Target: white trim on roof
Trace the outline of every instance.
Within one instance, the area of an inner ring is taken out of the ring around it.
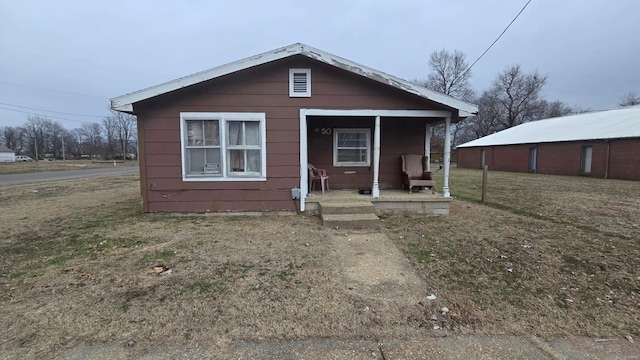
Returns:
[[[458,148],[507,145],[574,141],[640,137],[640,106],[588,113],[547,119],[525,123],[472,141],[458,146]]]
[[[410,82],[332,54],[323,51],[301,43],[291,45],[240,60],[144,89],[111,99],[111,109],[126,112],[133,112],[133,104],[140,101],[229,74],[263,64],[296,55],[302,55],[333,66],[382,83],[460,111],[460,117],[464,117],[478,112],[477,106],[425,88],[414,84]]]

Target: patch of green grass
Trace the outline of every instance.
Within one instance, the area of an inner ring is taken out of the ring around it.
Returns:
[[[239,264],[235,269],[235,273],[242,277],[243,276],[245,276],[249,271],[255,267],[253,264]]]
[[[17,270],[12,271],[9,275],[9,279],[16,279],[20,278],[24,276],[29,276],[33,275],[37,273],[42,269],[49,266],[61,265],[65,263],[74,257],[68,255],[62,255],[52,258],[28,264],[22,267]]]
[[[431,252],[423,249],[421,243],[417,242],[412,242],[407,245],[408,250],[415,258],[418,263],[425,264],[430,264],[432,257]]]
[[[185,289],[186,289],[192,292],[203,293],[211,293],[221,294],[225,293],[228,287],[227,282],[224,280],[211,281],[207,279],[200,279],[185,285]]]
[[[295,276],[297,272],[301,267],[300,265],[297,265],[293,262],[289,262],[286,266],[286,268],[276,272],[274,275],[274,277],[287,282],[291,281]]]
[[[167,260],[175,257],[176,253],[175,251],[171,250],[156,250],[152,253],[146,253],[143,257],[141,262],[146,263],[158,261]]]
[[[13,271],[9,273],[9,279],[17,279],[28,274],[29,273],[28,271],[23,269],[24,270],[19,270]]]
[[[50,259],[46,261],[45,266],[55,265],[59,265],[63,264],[67,261],[73,258],[72,256],[68,255],[62,255],[54,258]]]
[[[595,270],[595,267],[587,261],[579,259],[573,256],[564,254],[561,258],[563,262],[566,267],[567,272],[571,273],[572,272],[583,272],[587,274],[594,274]]]
[[[120,303],[118,307],[121,311],[125,312],[131,308],[132,304],[128,301],[123,301],[125,302]]]
[[[72,259],[80,257],[94,258],[100,254],[119,248],[131,248],[145,243],[140,237],[134,236],[115,238],[109,238],[104,235],[105,229],[109,229],[118,225],[125,221],[130,221],[140,216],[138,201],[127,201],[119,204],[109,213],[83,213],[72,216],[62,216],[45,224],[43,229],[36,231],[32,229],[26,229],[21,233],[15,235],[18,241],[7,247],[0,247],[0,251],[11,259],[12,267],[10,278],[16,278],[28,275],[40,269],[51,266],[61,265]]]

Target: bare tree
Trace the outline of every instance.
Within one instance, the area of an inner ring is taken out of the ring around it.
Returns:
[[[20,127],[12,127],[9,126],[0,128],[1,130],[2,137],[1,139],[3,144],[8,148],[15,151],[17,153],[21,153],[23,146],[23,134],[24,130]]]
[[[512,65],[499,74],[489,89],[484,91],[475,101],[479,108],[477,116],[468,119],[468,128],[464,137],[471,139],[485,136],[529,121],[538,120],[545,117],[564,115],[572,110],[568,106],[559,101],[549,103],[541,98],[541,90],[546,82],[546,76],[541,76],[536,71],[526,75],[521,69],[520,65]]]
[[[44,155],[51,149],[50,138],[47,127],[51,120],[45,117],[37,116],[29,116],[25,128],[25,140],[27,153],[36,160],[44,159]]]
[[[526,75],[521,69],[520,65],[512,65],[499,75],[492,86],[496,91],[497,100],[501,107],[502,113],[498,120],[501,124],[503,129],[509,128],[532,120],[540,119],[544,111],[544,102],[541,98],[541,89],[545,85],[547,77],[539,75],[537,71]]]
[[[429,64],[431,71],[426,80],[423,82],[424,86],[432,90],[463,100],[471,100],[475,93],[472,88],[469,81],[472,75],[471,71],[468,69],[468,65],[466,61],[466,55],[459,50],[455,50],[451,53],[443,48],[442,50],[431,53]]]
[[[626,94],[620,98],[620,103],[618,104],[622,107],[640,105],[640,95],[637,95],[635,92],[631,91]]]
[[[42,159],[48,156],[56,158],[62,158],[63,154],[62,145],[66,131],[61,124],[46,117],[38,116],[30,116],[25,127],[25,135],[24,139],[28,153],[38,159]]]
[[[60,159],[65,157],[64,138],[66,130],[60,123],[56,121],[49,120],[44,122],[45,130],[45,138],[47,141],[47,147],[48,153],[52,155],[54,159]]]
[[[488,90],[485,90],[476,100],[478,107],[478,114],[474,117],[467,120],[469,123],[469,136],[473,139],[489,135],[502,129],[500,118],[502,117],[502,107],[498,100],[499,94],[499,90],[495,87],[493,87]]]
[[[90,155],[90,157],[96,156],[102,153],[103,140],[102,135],[102,126],[98,123],[84,123],[80,129],[76,129],[79,144],[81,148],[81,155]]]
[[[115,149],[118,147],[117,142],[117,136],[116,121],[114,117],[108,116],[103,119],[103,125],[105,137],[105,143],[102,149],[104,157],[113,157],[115,154]]]
[[[543,111],[541,115],[542,119],[564,116],[581,112],[580,110],[566,104],[559,100],[548,102],[543,100]]]
[[[104,119],[105,129],[107,123],[112,129],[112,135],[117,141],[124,160],[127,157],[129,146],[132,141],[136,136],[136,117],[132,115],[112,110],[110,115]],[[108,138],[109,134],[107,134]]]
[[[426,80],[413,80],[417,84],[423,86],[431,90],[463,100],[468,101],[472,100],[475,96],[475,92],[471,86],[469,81],[472,75],[467,63],[465,54],[458,50],[454,50],[452,53],[447,50],[443,49],[439,51],[435,51],[430,54],[429,66],[431,70]],[[444,125],[431,127],[432,139],[431,145],[433,149],[437,151],[443,151],[444,147],[444,138],[445,130]],[[455,145],[458,141],[458,135],[467,124],[457,123],[452,126],[452,143]]]

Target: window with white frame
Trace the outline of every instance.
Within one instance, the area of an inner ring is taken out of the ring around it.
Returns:
[[[294,69],[289,69],[289,97],[311,97],[311,69]]]
[[[334,135],[333,158],[334,166],[369,166],[371,149],[370,129],[338,129],[333,130]]]
[[[227,181],[266,180],[265,113],[181,113],[182,165],[183,181]]]

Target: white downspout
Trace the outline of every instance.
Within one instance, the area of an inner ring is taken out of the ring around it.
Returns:
[[[428,122],[426,125],[425,134],[425,151],[424,155],[428,157],[429,160],[427,164],[427,171],[431,171],[430,166],[430,164],[432,160],[430,156],[431,154],[431,126]]]
[[[372,197],[377,198],[380,196],[379,187],[379,172],[380,150],[380,116],[376,116],[375,120],[374,131],[373,161],[373,169],[374,175],[372,191]]]
[[[450,159],[451,147],[451,139],[450,132],[451,118],[447,117],[445,120],[445,128],[444,151],[444,159],[443,157],[444,165],[444,172],[443,195],[445,197],[450,197],[449,184]]]

